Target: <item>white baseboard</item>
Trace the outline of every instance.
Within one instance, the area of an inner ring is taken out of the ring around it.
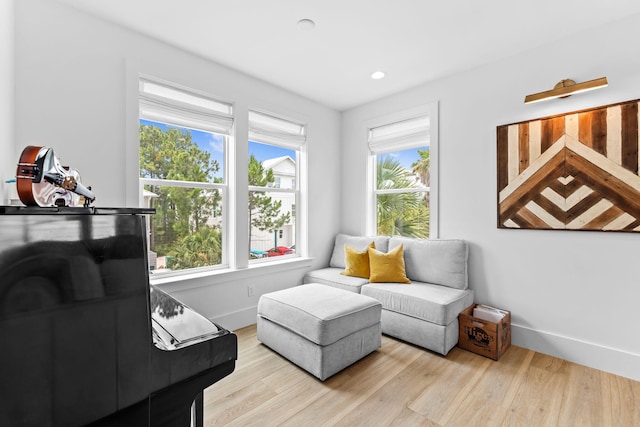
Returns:
[[[633,353],[578,340],[563,336],[530,328],[512,323],[512,344],[565,360],[635,380],[640,382],[640,354]],[[212,318],[213,322],[231,331],[256,323],[257,306],[253,306]]]
[[[225,314],[209,319],[224,328],[232,331],[256,323],[257,309],[256,305],[233,312]]]
[[[592,343],[582,341],[567,337],[533,329],[512,323],[512,344],[579,364],[635,380],[640,382],[640,354],[633,353]]]

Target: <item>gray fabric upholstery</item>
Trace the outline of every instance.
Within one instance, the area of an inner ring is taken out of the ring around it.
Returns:
[[[371,297],[315,283],[311,283],[262,295],[258,301],[257,332],[258,340],[305,370],[323,380],[355,362],[381,346],[381,303]]]
[[[391,237],[389,244],[389,251],[402,243],[403,246],[406,274],[412,280],[440,285],[460,289],[468,289],[468,243],[463,240],[447,240],[417,239],[401,237]]]
[[[339,234],[336,238],[334,248],[329,267],[308,272],[303,279],[304,283],[321,283],[335,288],[357,292],[382,302],[381,320],[383,333],[407,341],[425,348],[445,355],[458,342],[458,314],[473,303],[473,291],[468,288],[468,266],[469,246],[465,240],[423,239],[399,237],[371,236],[354,236]],[[347,244],[359,250],[366,248],[374,240],[379,251],[387,252],[401,244],[403,248],[406,274],[412,284],[386,283],[369,284],[367,279],[342,275],[340,273],[345,267],[344,245]]]
[[[339,273],[345,269],[341,268],[329,267],[312,271],[305,275],[303,281],[305,283],[318,283],[327,285],[352,292],[359,293],[361,292],[361,287],[369,282],[367,278],[346,276]]]
[[[445,326],[428,322],[402,314],[386,310],[382,310],[381,322],[383,333],[400,339],[441,354],[445,355],[458,343],[458,319]]]
[[[383,252],[387,252],[388,248],[389,236],[352,236],[344,234],[338,234],[335,239],[334,248],[329,266],[343,269],[346,268],[344,245],[346,244],[362,252],[372,241],[375,242],[376,249]]]
[[[331,344],[324,346],[320,346],[285,328],[258,315],[257,324],[257,336],[258,340],[287,359],[323,381],[338,372],[371,353],[381,346],[381,327],[379,322],[366,328],[346,336]]]
[[[383,309],[399,313],[439,325],[447,325],[457,318],[460,312],[473,303],[473,291],[456,289],[443,286],[413,281],[411,284],[389,283],[376,283],[363,286],[361,290],[362,294],[369,296],[381,302]]]
[[[339,339],[379,322],[380,318],[381,305],[379,301],[373,298],[318,284],[307,284],[262,295],[259,300],[257,309],[258,315],[282,326],[319,345],[327,345],[335,342]]]

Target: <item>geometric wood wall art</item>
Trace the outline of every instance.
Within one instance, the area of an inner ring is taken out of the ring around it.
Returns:
[[[639,99],[623,103],[497,127],[498,228],[586,230],[640,232],[639,117]]]

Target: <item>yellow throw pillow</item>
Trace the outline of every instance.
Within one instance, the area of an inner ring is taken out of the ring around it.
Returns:
[[[339,274],[350,276],[365,278],[369,278],[370,273],[369,266],[369,258],[368,249],[375,249],[375,245],[372,241],[365,250],[361,252],[350,246],[345,244],[344,248],[345,250],[345,259],[346,269]]]
[[[370,268],[370,274],[369,281],[372,283],[389,282],[394,283],[412,283],[406,276],[403,252],[403,245],[400,245],[386,253],[384,253],[372,248],[368,249]]]

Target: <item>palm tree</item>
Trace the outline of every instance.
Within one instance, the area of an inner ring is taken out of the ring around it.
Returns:
[[[419,176],[420,180],[425,187],[430,187],[430,152],[429,148],[424,150],[418,150],[418,154],[420,155],[420,159],[413,163],[412,164],[412,171]],[[429,200],[429,195],[427,194],[425,198],[426,207],[429,208],[430,207]]]
[[[420,177],[420,181],[427,187],[431,186],[430,185],[430,152],[428,148],[424,150],[417,150],[419,155],[420,155],[420,159],[413,163],[412,164],[412,171]]]
[[[429,231],[429,211],[424,202],[424,197],[421,193],[402,192],[398,193],[377,194],[377,218],[378,234],[387,235],[398,235],[410,237],[428,237]],[[402,167],[399,161],[389,157],[384,157],[378,160],[377,169],[377,190],[412,188],[416,187],[412,172]]]
[[[220,264],[222,251],[221,246],[221,234],[219,230],[209,226],[202,226],[197,231],[182,238],[174,247],[170,254],[175,259],[172,268],[176,269],[195,268]]]

